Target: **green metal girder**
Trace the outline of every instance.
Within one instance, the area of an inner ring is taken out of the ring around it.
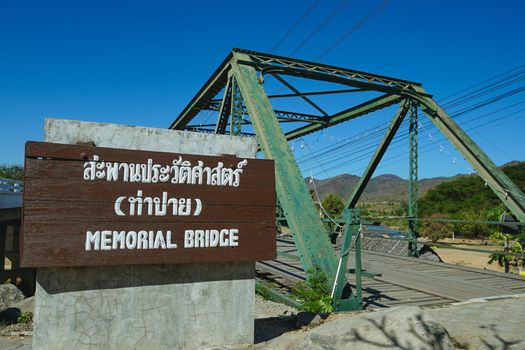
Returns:
[[[276,74],[272,74],[272,76],[293,92],[299,97],[309,104],[326,117],[329,115],[320,107],[305,95],[301,94],[301,92],[296,88],[284,79],[278,75]]]
[[[230,135],[239,135],[242,133],[243,115],[243,100],[235,78],[232,78],[231,85],[231,110],[230,114],[231,118],[230,129]]]
[[[410,102],[409,138],[409,172],[408,195],[408,215],[409,219],[408,224],[409,237],[411,240],[409,244],[408,254],[414,256],[418,256],[417,243],[417,238],[418,232],[417,228],[418,224],[416,220],[418,215],[418,130],[419,126],[418,119],[418,103],[412,100]]]
[[[264,297],[266,297],[274,301],[279,302],[297,309],[300,307],[300,303],[290,298],[286,295],[277,291],[270,286],[263,282],[256,279],[256,283],[255,285],[256,291]]]
[[[409,102],[406,100],[401,103],[401,105],[391,122],[388,130],[383,137],[369,163],[365,171],[356,185],[346,204],[346,208],[354,208],[357,202],[361,196],[365,188],[391,142],[400,126],[405,116],[409,109]]]
[[[361,251],[360,243],[359,239],[361,222],[359,209],[350,209],[346,208],[343,212],[343,219],[346,221],[344,229],[340,253],[337,276],[337,282],[334,289],[334,296],[332,302],[336,311],[343,311],[358,310],[362,309],[362,282]],[[355,258],[355,266],[354,270],[355,276],[356,294],[352,294],[347,298],[343,300],[343,290],[348,283],[346,275],[348,268],[349,253],[353,236],[356,243],[354,248]]]
[[[314,91],[295,93],[290,93],[278,94],[268,95],[268,99],[286,98],[306,96],[332,95],[336,94],[349,93],[368,91],[367,89],[353,88],[349,89],[345,89],[327,90]],[[212,103],[220,103],[221,100],[214,99],[209,102]]]
[[[234,58],[231,63],[232,73],[236,80],[254,128],[256,132],[260,146],[266,157],[275,161],[276,181],[276,192],[290,228],[303,266],[305,270],[313,269],[317,266],[328,275],[329,280],[333,283],[337,266],[337,258],[319,216],[306,185],[270,103],[253,67],[246,65],[240,65],[236,62],[239,58],[245,61],[250,59],[246,54],[234,52]]]
[[[418,86],[422,84],[410,81],[382,75],[366,72],[315,62],[260,52],[235,48],[233,52],[242,52],[249,56],[251,59],[245,63],[252,65],[258,65],[259,67],[268,66],[272,66],[276,68],[294,68],[300,70],[327,74],[336,77],[343,77],[350,80],[385,86],[410,90],[414,86]]]
[[[230,63],[235,53],[242,53],[246,59],[236,61],[238,63],[256,67],[263,73],[265,69],[270,73],[282,74],[317,80],[330,82],[372,91],[381,91],[401,95],[412,93],[419,83],[351,69],[291,58],[235,48],[223,61],[190,102],[183,110],[169,128],[181,130],[202,110],[206,108],[219,92],[226,84],[231,67]]]
[[[230,106],[231,104],[231,90],[232,78],[230,77],[227,82],[226,86],[225,86],[223,98],[219,108],[219,113],[215,129],[215,133],[220,134],[224,134],[226,129],[227,123],[231,110]]]
[[[285,134],[287,140],[292,140],[337,124],[348,121],[375,111],[388,107],[397,103],[403,99],[403,97],[396,95],[386,94],[336,114],[327,119],[326,124],[307,125],[289,132]]]
[[[414,88],[419,93],[414,96],[420,103],[422,111],[427,115],[432,122],[456,148],[474,168],[477,172],[502,202],[516,217],[521,222],[525,222],[525,195],[500,168],[495,165],[492,161],[481,149],[459,126],[433,99],[424,96],[425,92],[421,87],[417,86]]]
[[[271,99],[276,98],[288,98],[293,97],[310,96],[329,95],[345,93],[362,92],[367,90],[355,88],[350,89],[328,90],[320,91],[304,92],[298,93],[280,94],[270,95],[267,97]]]
[[[324,117],[322,116],[306,113],[302,113],[282,110],[273,110],[278,120],[282,122],[283,121],[305,122],[312,123],[319,123],[326,124],[326,121],[323,120]],[[220,111],[221,103],[212,102],[203,110]],[[243,115],[248,115],[247,109],[243,105]]]
[[[365,82],[358,80],[356,80],[349,76],[343,76],[332,74],[322,71],[317,71],[305,69],[301,69],[294,66],[278,67],[266,64],[260,64],[249,61],[241,61],[240,64],[251,66],[258,69],[267,74],[278,74],[321,81],[359,88],[387,93],[400,94],[410,93],[412,91],[405,90],[406,88],[390,85],[377,84],[376,82]]]
[[[227,82],[230,69],[230,62],[233,56],[231,52],[201,88],[179,115],[174,122],[170,125],[169,129],[181,130],[209,103],[225,86]]]

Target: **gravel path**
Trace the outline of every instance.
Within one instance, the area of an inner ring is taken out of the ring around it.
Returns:
[[[268,300],[264,299],[259,295],[257,293],[255,303],[255,318],[257,319],[275,317],[285,316],[289,316],[291,314],[299,312],[297,309],[290,307],[286,305]]]

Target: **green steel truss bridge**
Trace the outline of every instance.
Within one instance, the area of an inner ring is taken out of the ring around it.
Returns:
[[[271,271],[281,270],[298,279],[304,278],[304,271],[317,267],[326,273],[333,287],[333,298],[336,311],[363,308],[362,278],[371,277],[363,275],[359,233],[361,222],[359,211],[355,207],[371,177],[405,118],[409,118],[409,213],[409,250],[413,255],[417,253],[415,237],[417,229],[418,131],[419,110],[446,137],[472,166],[520,223],[525,223],[525,195],[489,158],[478,146],[436,102],[420,83],[324,64],[240,49],[233,49],[171,125],[170,129],[233,135],[255,136],[265,157],[275,161],[277,198],[284,217],[293,235],[293,248],[285,240],[279,244],[278,254],[283,259],[289,259],[286,267],[266,266]],[[289,145],[290,141],[357,118],[364,118],[371,113],[397,104],[398,108],[353,192],[347,202],[343,217],[340,223],[344,224],[343,239],[338,249],[334,249]],[[348,106],[336,113],[328,113],[309,97],[314,96],[363,93],[368,95],[372,92],[378,95],[361,103]],[[312,107],[317,113],[305,113],[274,108],[272,100],[284,97],[298,98]],[[297,79],[321,86],[333,85],[333,89],[302,92],[292,83]],[[265,88],[268,76],[283,85],[291,93],[269,95]],[[203,124],[193,123],[202,111],[217,117],[213,123]],[[461,300],[440,291],[422,291],[416,290],[448,301]],[[349,279],[347,266],[350,256],[354,262],[353,277]],[[401,281],[396,284],[394,272],[390,284],[402,286]],[[519,292],[523,281],[517,278]],[[422,267],[414,263],[413,270]],[[379,284],[380,276],[373,282]]]

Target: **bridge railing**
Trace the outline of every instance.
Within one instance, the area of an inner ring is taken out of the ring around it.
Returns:
[[[10,283],[18,286],[26,296],[30,296],[34,294],[35,288],[35,269],[29,268],[21,268],[19,263],[20,259],[20,238],[21,216],[22,199],[24,186],[22,181],[0,178],[0,283]]]
[[[14,208],[18,208],[22,206],[23,185],[22,181],[0,178],[0,209]]]
[[[19,195],[23,192],[23,183],[22,181],[14,180],[10,179],[0,178],[0,193],[4,194],[8,194]]]

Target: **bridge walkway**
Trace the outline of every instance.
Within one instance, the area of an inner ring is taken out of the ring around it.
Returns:
[[[402,305],[435,306],[474,299],[525,293],[525,278],[514,275],[450,264],[430,261],[411,257],[393,256],[375,252],[362,250],[362,264],[365,277],[363,277],[363,298],[364,308],[384,308]],[[305,279],[305,273],[299,260],[295,257],[298,253],[292,240],[278,239],[277,245],[278,252],[286,254],[270,261],[256,262],[256,269],[260,275],[270,276],[281,284],[291,288],[296,283]],[[355,275],[347,272],[347,277],[351,286],[355,287]],[[351,271],[354,265],[354,257],[351,251],[347,271]]]

